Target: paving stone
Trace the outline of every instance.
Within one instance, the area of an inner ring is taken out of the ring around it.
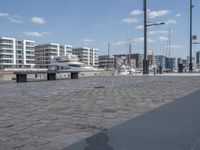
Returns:
[[[136,117],[189,94],[200,89],[200,78],[195,76],[191,77],[156,77],[158,76],[146,77],[121,76],[111,77],[97,77],[81,78],[78,80],[67,80],[47,82],[31,82],[19,84],[12,82],[0,82],[0,144],[3,149],[34,150],[40,149],[57,150],[67,147],[76,142],[104,130],[120,124],[128,120]]]

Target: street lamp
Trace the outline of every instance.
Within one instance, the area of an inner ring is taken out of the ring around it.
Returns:
[[[200,44],[200,42],[193,42],[194,45],[196,45]]]
[[[193,38],[192,31],[192,10],[194,6],[193,7],[193,3],[192,0],[190,0],[190,57],[189,68],[189,72],[193,72],[193,68],[192,57],[192,47],[193,49],[192,45],[193,43],[192,42]]]
[[[147,27],[160,25],[164,25],[166,23],[162,22],[158,23],[153,23],[147,24],[147,0],[145,0],[143,1],[144,7],[144,53],[143,68],[143,75],[148,74],[149,74],[149,61],[147,59]]]
[[[160,22],[158,23],[153,23],[145,25],[148,27],[150,26],[163,25],[167,23],[163,22]]]
[[[143,5],[144,3],[144,53],[143,68],[143,72],[144,76],[146,74],[148,74],[148,70],[149,66],[147,59],[147,2],[148,1],[144,0]]]

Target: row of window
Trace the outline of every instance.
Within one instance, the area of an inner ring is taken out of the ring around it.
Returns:
[[[2,44],[1,46],[0,44],[0,48],[13,48],[13,45],[9,45],[5,44],[7,45]]]
[[[1,43],[0,48],[13,48],[13,45],[3,44],[2,45]],[[33,50],[35,50],[34,46],[26,46],[27,51],[28,49]],[[19,49],[23,49],[23,46],[21,45],[17,45],[16,48]]]
[[[54,48],[58,49],[58,46],[56,45],[39,45],[34,48],[39,49],[43,49]]]
[[[27,60],[26,63],[30,64],[34,64],[35,62],[36,61]]]
[[[0,60],[0,63],[14,63],[14,61],[12,60]]]
[[[3,43],[10,43],[8,44],[13,43],[13,40],[10,40],[2,39],[0,40],[0,44]]]
[[[33,56],[26,56],[26,59],[35,59],[35,57]]]
[[[0,53],[13,53],[13,50],[0,50]]]

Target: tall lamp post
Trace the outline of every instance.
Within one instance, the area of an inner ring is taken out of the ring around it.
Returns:
[[[193,13],[192,15],[192,10],[194,6],[193,7],[193,2],[194,1],[190,0],[190,57],[189,68],[189,72],[193,72],[193,68],[192,55],[192,47],[193,49],[192,45],[193,43],[192,42],[193,38],[192,31],[192,17]]]
[[[148,70],[149,66],[147,58],[147,0],[144,0],[143,4],[144,2],[144,53],[143,68],[143,73],[144,75],[149,73]]]
[[[144,53],[143,68],[143,75],[148,74],[149,74],[149,62],[147,58],[147,27],[152,26],[160,25],[164,25],[165,24],[164,22],[156,23],[147,24],[147,0],[145,0],[143,1],[144,9]]]

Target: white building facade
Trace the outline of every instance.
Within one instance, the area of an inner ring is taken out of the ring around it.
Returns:
[[[35,47],[35,41],[27,40],[18,40],[14,38],[2,37],[0,37],[0,69],[13,68],[27,68],[34,67],[35,63],[35,50],[34,45]]]
[[[164,69],[165,69],[166,59],[166,57],[162,55],[154,55],[153,58],[153,65],[160,66]]]
[[[45,44],[40,44],[35,46],[35,50],[36,66],[38,68],[47,68],[49,63],[50,63],[52,57],[55,56],[61,56],[65,55],[69,53],[72,53],[72,46],[70,45],[62,45],[54,43],[47,43]]]
[[[99,49],[94,48],[82,47],[80,48],[73,48],[73,52],[71,52],[75,55],[77,55],[80,61],[86,64],[94,67],[98,67],[99,62],[98,58],[99,54]]]

